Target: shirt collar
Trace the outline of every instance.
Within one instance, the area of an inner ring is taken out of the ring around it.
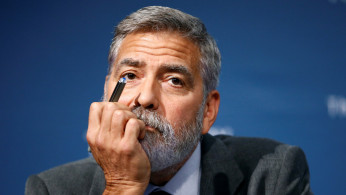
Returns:
[[[174,175],[172,179],[168,181],[165,185],[160,187],[161,189],[171,194],[177,195],[182,194],[196,195],[199,194],[200,178],[201,173],[200,169],[201,151],[200,143],[199,142],[195,150],[191,156],[175,175]],[[146,195],[153,191],[154,189],[159,188],[159,187],[149,183],[149,184],[144,194]]]

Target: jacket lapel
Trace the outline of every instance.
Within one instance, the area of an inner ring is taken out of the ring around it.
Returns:
[[[243,179],[243,175],[238,166],[229,149],[220,140],[216,139],[209,134],[205,134],[202,139],[201,150],[201,166],[202,170],[200,186],[200,192],[202,195],[219,194],[234,194]]]

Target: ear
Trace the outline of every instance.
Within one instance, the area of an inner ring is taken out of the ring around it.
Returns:
[[[220,95],[218,91],[217,90],[213,90],[208,94],[207,99],[205,105],[204,112],[203,125],[202,134],[204,134],[208,133],[209,130],[215,121],[218,113],[220,101]]]

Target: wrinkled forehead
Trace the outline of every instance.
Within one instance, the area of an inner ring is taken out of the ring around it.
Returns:
[[[144,53],[150,53],[154,56],[167,55],[177,59],[185,62],[188,67],[194,71],[200,72],[200,49],[194,42],[187,38],[183,36],[178,32],[174,31],[150,32],[152,31],[139,31],[132,33],[128,34],[123,40],[120,45],[117,53],[117,57],[112,65],[117,69],[123,58],[129,57],[124,54],[135,53],[140,53],[141,51]]]

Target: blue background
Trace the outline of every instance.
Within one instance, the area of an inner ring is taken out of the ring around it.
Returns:
[[[211,0],[188,1],[184,0],[93,1],[89,0],[77,1],[13,1],[1,1],[0,15],[1,27],[0,33],[1,57],[0,85],[1,89],[0,114],[1,129],[0,144],[1,194],[23,194],[25,181],[28,176],[61,164],[88,156],[85,135],[87,128],[88,109],[91,102],[100,100],[107,68],[107,55],[112,36],[113,27],[128,14],[144,6],[151,5],[164,5],[174,7],[198,17],[204,21],[211,35],[216,39],[222,54],[223,62],[220,84],[218,88],[221,94],[221,109],[214,130],[241,136],[267,137],[302,147],[306,154],[311,174],[311,185],[315,194],[346,194],[346,149],[346,0],[231,0],[227,1]]]

